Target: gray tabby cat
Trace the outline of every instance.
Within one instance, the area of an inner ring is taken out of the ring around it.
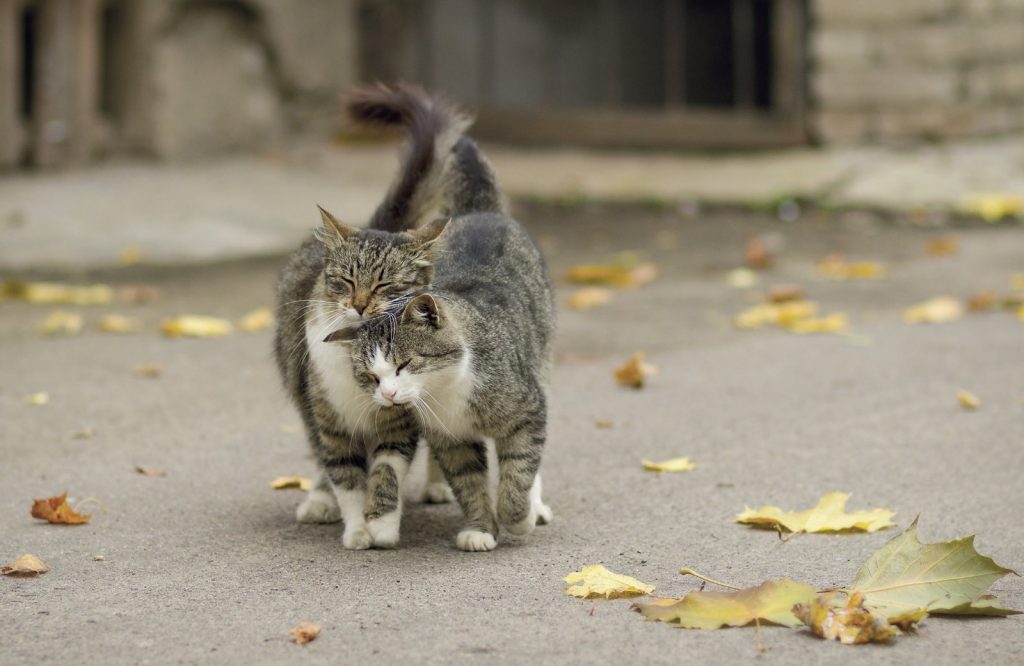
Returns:
[[[323,226],[291,258],[279,277],[275,355],[284,386],[301,414],[307,437],[323,471],[296,514],[302,522],[345,522],[343,545],[348,548],[391,547],[397,544],[401,499],[398,486],[416,449],[419,434],[415,420],[406,409],[383,410],[369,399],[354,380],[351,361],[344,347],[330,343],[332,335],[363,323],[390,316],[386,309],[431,283],[438,251],[436,241],[446,222],[424,222],[469,211],[503,211],[490,167],[464,133],[470,122],[448,105],[414,88],[380,86],[355,93],[347,109],[355,120],[406,126],[411,137],[397,179],[364,230],[345,225],[321,208]],[[435,500],[443,500],[447,490],[437,475],[428,490]]]
[[[404,416],[412,410],[468,521],[455,540],[458,548],[469,551],[488,551],[495,548],[499,524],[514,535],[529,534],[536,524],[550,522],[553,513],[541,500],[541,483],[538,471],[546,438],[549,378],[554,317],[551,287],[540,253],[520,224],[503,214],[475,213],[452,219],[435,243],[437,254],[433,286],[394,308],[395,317],[375,321],[336,337],[352,350],[353,369],[361,389],[377,404]],[[493,438],[499,467],[496,517],[488,492],[487,458],[483,438]]]

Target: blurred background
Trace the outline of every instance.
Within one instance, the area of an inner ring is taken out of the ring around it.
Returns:
[[[1011,133],[1024,127],[1024,2],[1017,0],[559,0],[0,0],[0,168],[19,169],[85,164],[112,155],[143,155],[168,160],[260,149],[298,135],[338,130],[338,96],[359,82],[403,79],[449,94],[478,113],[477,135],[514,143],[578,145],[625,148],[758,148],[808,145],[912,144]]]

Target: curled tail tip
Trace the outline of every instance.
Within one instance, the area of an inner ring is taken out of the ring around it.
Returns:
[[[365,124],[394,125],[409,125],[426,118],[442,121],[441,125],[456,126],[463,130],[472,123],[472,119],[464,113],[451,101],[438,95],[431,95],[419,86],[402,82],[391,84],[377,83],[359,88],[350,93],[345,100],[345,108],[348,115],[352,120]]]

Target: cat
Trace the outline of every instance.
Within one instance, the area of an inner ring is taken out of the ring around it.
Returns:
[[[514,535],[524,535],[552,519],[551,509],[542,502],[539,468],[546,435],[554,314],[551,286],[541,254],[524,229],[507,215],[496,213],[473,213],[450,220],[435,243],[438,249],[433,284],[413,297],[393,304],[390,316],[338,334],[333,340],[351,349],[352,365],[358,385],[386,415],[413,413],[468,520],[455,539],[457,548],[468,551],[494,550],[499,525]],[[496,516],[489,495],[485,439],[493,439],[499,466]]]
[[[352,228],[321,208],[322,227],[295,252],[280,274],[277,289],[275,356],[285,389],[300,412],[307,437],[322,471],[295,515],[300,522],[344,522],[343,544],[346,548],[391,547],[398,543],[397,521],[388,515],[401,508],[395,479],[404,475],[420,437],[412,416],[393,409],[384,414],[362,394],[354,380],[346,350],[330,343],[332,333],[389,315],[386,308],[431,283],[437,252],[436,241],[449,216],[473,210],[502,211],[505,203],[497,191],[492,170],[466,132],[471,122],[451,105],[412,86],[378,86],[353,93],[347,112],[358,122],[406,126],[410,137],[397,177],[365,229]],[[427,491],[434,500],[444,500],[447,490],[439,474],[433,474]]]

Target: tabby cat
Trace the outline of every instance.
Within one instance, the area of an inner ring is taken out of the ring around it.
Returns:
[[[323,226],[297,250],[281,273],[277,289],[275,355],[284,386],[301,414],[308,439],[323,472],[296,513],[302,522],[344,522],[343,545],[348,548],[391,547],[397,544],[401,497],[397,487],[415,451],[419,434],[413,415],[404,409],[382,410],[359,390],[346,349],[331,343],[331,336],[363,323],[391,317],[388,310],[431,282],[438,253],[437,239],[448,217],[470,211],[501,211],[504,205],[494,186],[493,172],[465,133],[470,121],[448,104],[409,86],[379,86],[356,92],[347,107],[351,117],[362,122],[405,126],[411,136],[397,178],[365,229],[349,227],[321,208]],[[434,499],[442,499],[446,489],[437,477],[429,488]]]

